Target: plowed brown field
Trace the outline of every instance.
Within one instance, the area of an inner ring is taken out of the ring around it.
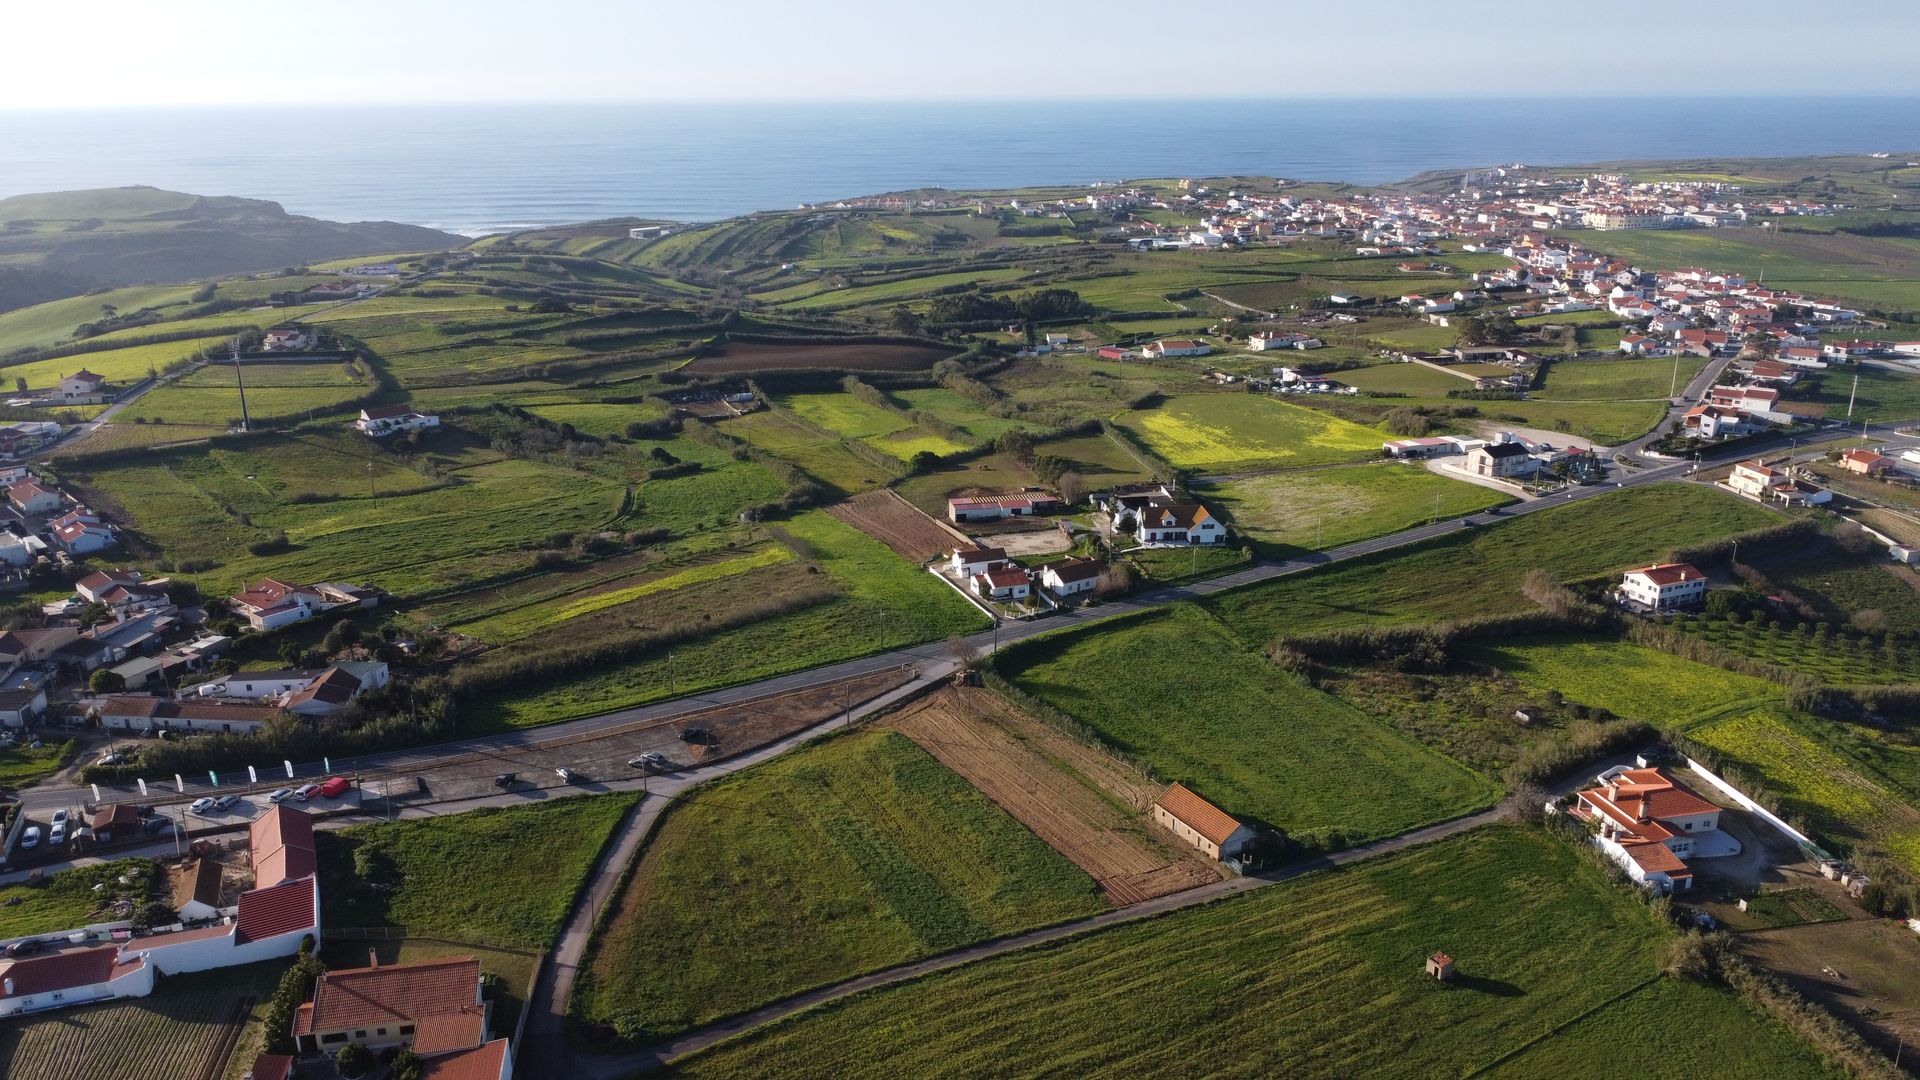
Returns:
[[[987,690],[950,688],[938,692],[885,721],[948,766],[1100,883],[1111,903],[1121,906],[1215,882],[1221,875],[1212,863],[1151,824],[1146,812],[1162,789],[1109,756],[1054,729]]]
[[[891,489],[877,489],[854,496],[825,508],[829,514],[873,537],[904,557],[917,563],[955,547],[970,544],[965,536],[946,527],[908,502]]]

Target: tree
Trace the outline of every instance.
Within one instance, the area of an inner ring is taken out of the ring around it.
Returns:
[[[390,1066],[390,1077],[394,1080],[420,1080],[424,1071],[424,1065],[412,1047],[404,1047],[395,1057]]]
[[[1404,437],[1416,437],[1426,435],[1432,426],[1428,417],[1413,408],[1403,407],[1389,411],[1385,422],[1388,433]]]
[[[1468,318],[1462,322],[1458,335],[1461,344],[1470,347],[1503,344],[1516,339],[1520,333],[1518,326],[1508,314],[1496,312],[1485,312]]]
[[[1067,471],[1060,474],[1055,483],[1060,499],[1071,507],[1082,504],[1087,498],[1087,485],[1081,474],[1076,471]]]
[[[889,314],[889,324],[895,331],[907,335],[917,335],[923,330],[924,322],[920,316],[905,305],[896,305]]]
[[[124,677],[113,671],[105,668],[101,668],[93,672],[89,680],[89,689],[97,694],[112,693],[118,693],[126,690],[126,681]]]
[[[1034,458],[1033,440],[1024,430],[1011,428],[1001,434],[995,441],[996,450],[1023,464],[1030,464]]]
[[[16,377],[16,388],[18,392],[23,394],[28,391],[28,381],[24,376]]]
[[[87,605],[78,615],[79,624],[83,627],[88,627],[111,620],[111,611],[103,604],[96,601]]]
[[[1073,463],[1066,459],[1053,455],[1040,454],[1035,457],[1032,464],[1035,474],[1045,483],[1056,483],[1059,477],[1069,470]]]
[[[908,463],[910,471],[916,474],[922,474],[931,472],[939,467],[941,463],[940,456],[926,449],[913,454]]]
[[[371,1052],[366,1046],[356,1043],[349,1043],[337,1052],[334,1059],[335,1068],[344,1080],[353,1080],[366,1074],[374,1065],[374,1058]]]

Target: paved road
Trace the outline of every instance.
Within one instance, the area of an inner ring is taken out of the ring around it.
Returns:
[[[365,777],[405,774],[459,755],[499,756],[508,768],[515,750],[646,723],[665,723],[715,705],[732,705],[903,666],[925,669],[948,661],[941,643],[930,643],[708,692],[535,728],[451,741],[420,748],[332,761],[334,772],[353,772]],[[1159,589],[1099,605],[1077,608],[1025,622],[1004,623],[964,639],[982,653],[1044,633],[1221,592],[1383,552],[1462,531],[1459,519],[1450,519],[1278,562],[1264,562],[1188,585]],[[1475,521],[1492,523],[1626,488],[1683,479],[1693,470],[1692,462],[1682,461],[1641,468],[1614,481],[1507,507],[1497,516],[1473,515]],[[32,788],[21,795],[30,813],[71,805],[91,795],[83,788]],[[1802,447],[1857,434],[1859,428],[1831,428],[1797,438]],[[1724,456],[1724,461],[1739,460],[1789,444],[1786,436]],[[105,802],[141,800],[133,788],[103,788]],[[215,791],[198,776],[187,780],[183,799]],[[296,778],[312,778],[325,772],[319,761],[295,765]],[[222,777],[222,791],[247,784],[243,773]],[[1875,424],[1874,432],[1891,435],[1894,424]],[[1702,465],[1723,463],[1722,458],[1709,458]],[[263,774],[277,763],[262,762]]]

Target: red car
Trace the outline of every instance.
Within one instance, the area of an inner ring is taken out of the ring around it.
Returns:
[[[332,777],[321,783],[319,793],[322,797],[333,798],[340,796],[349,790],[351,783],[346,777]]]

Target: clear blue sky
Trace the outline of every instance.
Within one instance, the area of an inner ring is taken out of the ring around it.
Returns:
[[[0,108],[429,101],[1010,99],[1271,96],[1640,96],[1652,94],[1920,94],[1920,4],[1909,0],[1640,5],[1411,0],[1286,0],[1189,7],[1163,0],[978,0],[970,5],[770,0],[335,0],[298,4],[275,0],[10,0],[1,19],[9,44],[0,72]]]

